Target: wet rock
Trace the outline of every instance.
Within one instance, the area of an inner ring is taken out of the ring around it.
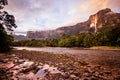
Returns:
[[[83,76],[87,77],[91,77],[92,75],[92,73],[84,73]]]
[[[79,71],[73,71],[72,74],[76,75],[74,76],[79,76],[80,78],[81,74]]]
[[[110,71],[105,71],[104,73],[108,75],[111,75],[113,73]]]
[[[71,78],[75,79],[77,77],[73,74],[71,74],[70,77]]]
[[[69,74],[67,72],[63,74],[64,79],[69,79]]]
[[[38,72],[35,70],[38,70],[38,67],[36,66],[32,66],[28,68],[21,71],[20,72],[20,73],[24,73],[25,74],[31,71]]]
[[[88,63],[78,59],[75,59],[75,56],[71,58],[71,56],[50,54],[38,53],[35,52],[35,54],[32,52],[25,54],[25,52],[24,52],[20,54],[19,53],[19,57],[21,56],[21,58],[18,58],[17,56],[11,57],[13,58],[8,58],[9,63],[10,62],[12,61],[17,66],[13,68],[9,71],[13,72],[14,75],[12,76],[16,77],[14,76],[18,77],[18,80],[23,76],[24,78],[27,77],[28,79],[39,80],[119,80],[120,77],[117,75],[119,75],[119,71],[117,68],[113,73],[112,69],[107,69],[100,65],[95,65],[85,64]],[[31,61],[28,60],[33,60]],[[35,62],[31,62],[33,61],[34,61]],[[39,71],[39,75],[38,73]],[[21,59],[22,58],[24,59]],[[57,67],[54,67],[55,66]]]
[[[104,68],[102,66],[98,65],[92,68],[94,69],[92,70],[101,72]]]
[[[83,61],[79,61],[79,64],[82,66],[87,66],[89,64],[87,62]]]
[[[45,76],[45,77],[50,80],[64,80],[63,76],[59,73],[55,74],[50,74],[50,73]]]
[[[12,75],[13,74],[8,71],[8,73],[6,69],[6,68],[0,68],[0,80],[10,80]]]
[[[117,76],[117,78],[116,76],[114,80],[120,80],[120,76]]]

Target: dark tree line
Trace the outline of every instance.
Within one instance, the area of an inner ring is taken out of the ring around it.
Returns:
[[[50,46],[55,47],[85,47],[100,46],[120,46],[120,25],[116,25],[115,27],[105,26],[97,31],[95,34],[85,33],[80,33],[72,35],[63,35],[61,38],[57,39],[41,40],[32,40],[22,41],[18,41],[14,42],[14,44],[12,45],[17,46],[25,46],[40,47]]]
[[[18,27],[16,26],[14,16],[7,13],[6,11],[0,11],[0,52],[4,52],[9,50],[12,48],[10,47],[13,40],[11,36],[9,35],[12,33],[13,29],[14,28]],[[1,10],[5,7],[4,6],[8,4],[8,1],[6,0],[0,0],[0,10]]]

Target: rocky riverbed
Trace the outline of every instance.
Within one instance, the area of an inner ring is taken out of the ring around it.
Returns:
[[[45,52],[30,51],[22,50],[14,50],[6,54],[0,54],[1,59],[0,60],[0,80],[5,80],[6,77],[6,80],[43,80],[120,80],[120,66],[119,62],[116,63],[118,63],[117,67],[113,65],[112,66],[112,67],[106,63],[103,63],[107,65],[97,64],[92,64],[91,59],[90,61],[86,60],[84,54],[83,57],[85,58],[81,58],[82,56],[83,55],[79,56],[70,54],[56,54]],[[120,58],[118,57],[117,57],[119,61]],[[104,58],[105,57],[101,58],[104,59]],[[97,60],[96,60],[96,61],[100,62]],[[118,56],[120,56],[119,54]],[[94,58],[95,60],[95,57]],[[3,73],[5,74],[2,74]]]

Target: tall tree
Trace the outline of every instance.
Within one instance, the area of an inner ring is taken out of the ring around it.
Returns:
[[[0,0],[0,9],[3,9],[6,4],[7,6],[8,2],[7,0]]]
[[[8,14],[6,11],[0,11],[0,52],[6,52],[4,51],[10,50],[10,44],[12,40],[9,34],[12,33],[14,27],[15,29],[17,27],[15,23],[15,19],[13,15]],[[8,1],[6,0],[0,0],[0,10],[1,10],[5,7],[4,6],[8,4]]]

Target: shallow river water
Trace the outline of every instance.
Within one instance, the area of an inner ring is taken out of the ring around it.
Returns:
[[[120,50],[93,50],[87,49],[73,48],[68,48],[54,47],[40,47],[42,48],[34,47],[13,47],[16,49],[21,50],[26,49],[24,50],[35,51],[39,51],[50,52],[60,54],[67,54],[65,53],[70,54],[85,54],[98,53],[98,52],[101,53],[120,53]]]

